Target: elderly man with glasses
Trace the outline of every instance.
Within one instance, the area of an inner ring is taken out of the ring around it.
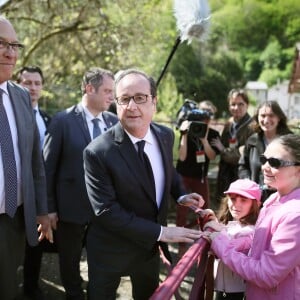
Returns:
[[[201,196],[195,193],[186,195],[181,183],[180,178],[173,165],[172,149],[174,140],[174,134],[170,128],[152,122],[157,103],[156,89],[154,80],[143,72],[135,69],[129,69],[122,72],[115,81],[115,96],[117,108],[117,112],[120,122],[88,146],[84,153],[85,176],[88,195],[95,215],[91,222],[87,235],[87,253],[89,273],[88,295],[90,300],[115,299],[117,290],[122,276],[131,276],[133,299],[148,299],[159,285],[159,245],[164,252],[166,256],[170,258],[166,242],[184,242],[191,243],[200,237],[199,231],[180,227],[167,227],[168,200],[171,195],[183,205],[192,205],[196,207],[202,207],[204,202]]]

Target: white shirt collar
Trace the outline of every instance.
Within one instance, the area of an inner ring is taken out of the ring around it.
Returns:
[[[145,143],[153,144],[154,142],[154,137],[152,132],[151,131],[150,127],[149,127],[147,132],[145,136],[143,137],[145,138],[138,138],[132,135],[126,130],[124,129],[125,131],[128,135],[133,144],[135,144],[139,141],[144,140],[147,142]]]
[[[3,90],[8,96],[7,82],[7,81],[4,82],[0,84],[0,89]]]
[[[84,111],[86,116],[87,122],[91,121],[96,118],[97,118],[102,122],[104,122],[103,116],[101,111],[97,116],[95,116],[88,110],[86,106],[83,106]]]

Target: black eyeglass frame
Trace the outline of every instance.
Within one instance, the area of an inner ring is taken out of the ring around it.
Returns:
[[[126,105],[126,106],[130,103],[131,99],[137,104],[142,104],[147,102],[148,101],[148,97],[152,97],[152,95],[150,94],[135,94],[137,95],[129,96],[125,96],[117,97],[115,98],[116,102],[120,105]]]
[[[13,43],[8,42],[0,39],[0,49],[9,49],[10,46],[12,49],[12,50],[16,51],[20,50],[24,48],[24,45],[20,43],[13,42]]]
[[[263,166],[266,162],[268,162],[270,166],[276,169],[283,168],[281,167],[296,166],[300,166],[300,162],[297,162],[287,161],[272,157],[268,158],[267,159],[264,155],[260,155],[260,162]]]

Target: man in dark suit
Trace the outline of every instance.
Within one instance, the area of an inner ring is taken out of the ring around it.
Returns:
[[[42,300],[44,297],[38,283],[39,279],[42,259],[42,255],[43,251],[52,252],[56,251],[56,245],[44,239],[37,246],[31,247],[27,242],[25,253],[23,275],[24,280],[23,284],[24,296],[33,300]],[[40,140],[41,150],[42,150],[45,134],[51,119],[47,113],[39,108],[39,101],[41,97],[44,81],[43,71],[37,66],[25,66],[20,69],[17,78],[17,82],[28,89],[30,94],[32,107],[33,109],[40,136]]]
[[[43,162],[40,147],[39,135],[31,105],[30,95],[26,89],[10,81],[18,57],[18,53],[22,47],[17,38],[16,33],[11,23],[5,18],[0,15],[0,102],[1,118],[0,142],[1,146],[0,157],[0,269],[0,290],[1,300],[13,300],[17,293],[17,267],[21,265],[25,247],[25,232],[29,244],[33,246],[38,244],[37,224],[41,224],[38,229],[41,233],[39,239],[46,237],[52,240],[52,232],[49,223],[46,193],[46,183]],[[12,145],[11,158],[4,149],[7,149],[7,144]],[[7,160],[14,162],[7,169]],[[10,186],[16,186],[16,190],[11,193]],[[9,126],[4,130],[4,122]],[[7,136],[4,142],[3,136]]]
[[[167,255],[167,248],[165,242],[192,242],[200,237],[200,231],[179,227],[167,227],[168,198],[170,194],[183,205],[201,207],[204,203],[202,197],[196,193],[185,195],[180,179],[173,166],[172,150],[174,139],[173,130],[151,122],[156,108],[157,102],[155,82],[142,71],[131,69],[122,72],[115,81],[115,95],[117,106],[117,112],[120,122],[103,135],[98,138],[88,145],[84,152],[85,177],[89,199],[92,205],[95,215],[90,224],[87,236],[87,250],[89,281],[88,290],[89,300],[110,300],[116,298],[116,292],[122,276],[131,276],[133,299],[148,300],[159,284],[159,244]],[[144,144],[144,153],[139,147]]]
[[[92,68],[84,74],[81,88],[83,96],[81,102],[55,115],[52,119],[45,138],[44,149],[44,154],[47,182],[48,202],[53,228],[57,227],[56,238],[59,256],[61,280],[66,292],[67,299],[85,299],[81,285],[82,281],[80,274],[80,260],[86,229],[92,214],[91,206],[88,200],[84,178],[83,161],[83,150],[95,136],[113,126],[118,120],[116,115],[106,111],[113,99],[113,86],[114,76],[110,71],[99,68]]]

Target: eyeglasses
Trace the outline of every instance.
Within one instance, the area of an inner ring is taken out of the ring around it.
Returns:
[[[141,104],[147,102],[148,98],[148,97],[152,97],[152,95],[142,94],[136,94],[138,95],[130,96],[126,96],[116,97],[116,100],[119,105],[128,105],[130,103],[131,99],[137,104]]]
[[[4,49],[6,48],[8,50],[10,46],[13,51],[17,51],[24,48],[24,45],[19,43],[12,43],[2,40],[0,40],[0,49]]]
[[[260,161],[263,166],[266,162],[268,162],[270,166],[276,169],[278,169],[282,167],[293,166],[300,166],[300,162],[295,162],[287,161],[271,157],[270,158],[266,158],[264,155],[260,155]]]

